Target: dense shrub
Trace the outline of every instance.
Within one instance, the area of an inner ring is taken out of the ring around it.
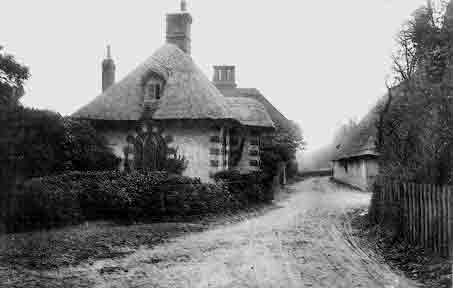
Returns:
[[[240,208],[240,202],[228,191],[226,186],[221,184],[203,184],[200,180],[161,172],[126,173],[112,171],[108,172],[73,172],[61,175],[32,179],[23,184],[10,202],[11,210],[4,221],[9,231],[17,231],[38,228],[45,228],[76,223],[86,220],[106,219],[119,220],[133,220],[167,216],[175,216],[198,215],[221,212]]]
[[[274,133],[264,137],[260,143],[260,164],[261,171],[263,171],[265,175],[278,175],[279,171],[279,165],[283,162],[296,161],[296,152],[304,149],[305,143],[300,127],[294,121],[289,121],[286,126],[277,125],[276,130]]]
[[[2,129],[0,129],[0,158],[7,159],[18,167],[17,172],[25,178],[52,175],[69,171],[97,171],[114,169],[118,165],[118,160],[107,146],[104,140],[96,132],[88,122],[70,119],[53,112],[26,108],[19,106],[15,106],[4,110],[1,114]],[[0,165],[6,166],[5,162]]]
[[[65,129],[65,140],[64,147],[67,166],[66,168],[72,171],[93,171],[114,170],[119,164],[119,160],[112,152],[110,148],[106,145],[106,141],[94,128],[88,121],[68,118],[63,118],[63,125]]]
[[[289,178],[293,178],[297,175],[298,175],[299,170],[298,163],[296,159],[291,159],[287,164],[287,171],[286,169],[287,177]]]
[[[214,175],[214,180],[218,183],[224,184],[228,187],[228,191],[233,194],[234,197],[240,201],[242,205],[247,205],[269,201],[273,199],[272,176],[261,172],[255,172],[246,174],[242,174],[235,170],[220,171]]]

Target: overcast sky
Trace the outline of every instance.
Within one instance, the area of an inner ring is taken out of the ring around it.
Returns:
[[[240,87],[257,88],[285,115],[299,123],[302,128],[310,150],[328,143],[335,129],[350,118],[360,119],[385,91],[384,80],[389,70],[389,56],[394,45],[393,38],[400,26],[416,8],[423,4],[426,0],[279,0],[188,0],[188,7],[194,19],[192,30],[192,55],[196,63],[212,78],[212,66],[218,64],[233,64],[237,66],[237,79]],[[0,19],[0,44],[31,68],[32,78],[27,83],[27,93],[23,100],[24,105],[54,110],[67,116],[98,95],[101,89],[101,62],[105,54],[105,46],[110,43],[117,68],[117,81],[122,78],[164,43],[165,14],[179,9],[179,0],[131,0],[127,1],[87,0],[68,1],[64,0],[14,1],[0,0],[2,15]]]

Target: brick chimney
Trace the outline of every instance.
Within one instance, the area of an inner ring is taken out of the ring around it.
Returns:
[[[187,11],[187,4],[185,0],[182,0],[181,3],[180,12],[176,13],[167,14],[166,19],[166,42],[177,46],[183,51],[190,55],[191,53],[191,32],[192,16]]]
[[[213,82],[216,87],[220,89],[229,89],[236,88],[237,86],[235,76],[235,66],[230,66],[225,65],[221,66],[214,66],[214,71]]]
[[[106,59],[103,60],[102,65],[102,93],[115,83],[115,68],[116,68],[113,60],[111,57],[111,52],[110,45],[108,45],[107,48],[107,54]]]

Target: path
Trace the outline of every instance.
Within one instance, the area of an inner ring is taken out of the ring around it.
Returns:
[[[338,229],[338,216],[348,209],[368,205],[370,194],[345,189],[329,182],[326,177],[302,182],[292,186],[294,193],[287,199],[278,203],[279,207],[262,216],[200,233],[186,235],[151,249],[144,247],[128,257],[114,260],[103,260],[51,273],[49,277],[72,280],[79,278],[89,282],[96,287],[266,287],[413,287],[403,278],[395,274],[385,265],[373,260],[351,242],[344,239],[342,234]]]

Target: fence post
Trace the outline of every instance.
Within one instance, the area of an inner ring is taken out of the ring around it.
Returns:
[[[423,208],[422,212],[423,216],[423,221],[422,225],[423,225],[422,232],[422,236],[421,238],[423,247],[424,246],[426,246],[428,242],[428,228],[429,224],[427,220],[428,219],[426,216],[428,209],[428,198],[429,192],[428,185],[424,184],[420,184],[422,185],[422,192]]]
[[[437,209],[434,209],[436,214],[436,222],[437,232],[435,238],[436,245],[436,249],[437,253],[440,253],[442,249],[441,237],[442,233],[442,221],[441,217],[442,207],[440,199],[440,193],[441,191],[440,186],[436,186],[436,204],[433,206]]]
[[[448,207],[449,203],[447,202],[448,198],[448,187],[444,186],[442,190],[442,200],[443,198],[442,204],[442,208],[443,214],[442,212],[443,226],[443,231],[442,236],[443,248],[442,255],[449,256],[453,256],[453,255],[449,255],[449,244],[450,238],[448,238],[449,234],[448,233],[449,225],[453,225],[453,223],[450,223],[449,219],[448,218]]]
[[[452,231],[453,221],[453,197],[452,193],[453,193],[452,187],[448,187],[447,199],[448,211],[448,219],[447,221],[449,222],[447,226],[448,228],[448,256],[453,257],[453,235]]]
[[[404,183],[400,183],[398,184],[400,187],[400,200],[401,218],[401,236],[403,236],[407,234],[407,214],[406,195],[406,189]]]
[[[411,211],[412,209],[411,216],[412,220],[411,218],[412,238],[412,243],[415,244],[416,242],[416,214],[415,195],[415,187],[414,183],[410,183],[411,204]]]

